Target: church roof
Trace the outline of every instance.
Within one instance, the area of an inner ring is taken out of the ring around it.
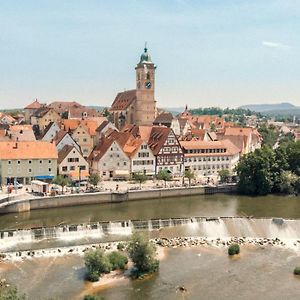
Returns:
[[[112,111],[117,111],[122,110],[120,111],[127,109],[136,99],[136,90],[134,89],[135,90],[130,90],[118,93],[110,109]]]

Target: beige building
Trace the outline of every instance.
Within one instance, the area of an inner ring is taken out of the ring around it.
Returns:
[[[54,122],[58,124],[60,124],[61,120],[61,118],[59,114],[53,109],[51,108],[43,107],[39,109],[38,109],[31,118],[31,124],[34,125],[38,125],[40,130],[43,132],[44,132],[45,128],[50,124],[48,123]]]
[[[37,99],[31,103],[24,108],[25,121],[26,123],[30,123],[31,119],[31,116],[33,116],[35,112],[43,106],[45,105],[41,104]]]
[[[152,125],[152,124],[156,117],[155,85],[155,73],[156,67],[152,61],[150,55],[145,46],[144,52],[141,56],[139,62],[135,68],[136,72],[136,89],[118,93],[110,109],[115,126],[119,129],[123,128],[125,124]]]
[[[123,151],[123,147],[115,140],[111,138],[102,138],[101,142],[95,148],[89,157],[90,167],[90,171],[93,173],[98,173],[101,178],[105,180],[110,179],[121,177],[124,178],[128,178],[130,175],[130,160],[126,153]]]
[[[240,156],[240,149],[228,140],[216,141],[207,141],[194,140],[190,141],[180,141],[181,146],[184,152],[184,165],[186,170],[189,169],[193,170],[197,176],[201,176],[218,175],[219,170],[227,169],[233,171],[239,160]]]
[[[89,174],[89,167],[88,163],[80,152],[74,146],[68,145],[66,145],[59,151],[58,156],[58,172],[60,175],[69,176],[69,177],[78,180],[76,179],[81,179],[85,177]]]
[[[50,180],[57,175],[57,159],[58,157],[56,148],[54,143],[52,143],[41,141],[32,141],[10,142],[2,141],[4,142],[0,142],[0,164],[1,184],[14,183],[15,181],[26,184],[30,183],[32,179]]]

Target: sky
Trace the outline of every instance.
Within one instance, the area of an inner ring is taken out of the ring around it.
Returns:
[[[77,101],[86,105],[109,106],[119,91],[135,88],[135,66],[138,62],[146,40],[153,62],[157,65],[156,78],[156,99],[159,107],[181,107],[187,104],[191,107],[206,107],[211,106],[228,107],[237,107],[244,104],[289,102],[300,106],[300,0],[235,0],[122,0],[118,1],[94,0],[0,0],[0,108],[10,108],[23,107],[37,98],[40,102],[63,101]]]

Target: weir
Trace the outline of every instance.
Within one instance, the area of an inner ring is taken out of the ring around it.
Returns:
[[[62,225],[51,227],[47,227],[13,230],[6,230],[0,231],[0,250],[16,249],[20,244],[27,244],[29,248],[35,243],[39,243],[43,242],[44,246],[54,241],[60,241],[60,245],[64,243],[76,245],[76,241],[80,240],[89,241],[115,241],[124,239],[135,231],[141,231],[148,232],[153,237],[163,237],[192,236],[223,239],[233,237],[260,238],[300,239],[300,220],[296,219],[268,218],[230,217],[193,217],[191,218],[176,218],[162,219],[140,220],[132,220],[108,222],[100,222],[72,225]]]

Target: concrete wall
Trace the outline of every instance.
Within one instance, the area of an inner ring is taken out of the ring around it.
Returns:
[[[105,193],[83,194],[49,197],[44,197],[21,200],[14,200],[0,204],[0,214],[16,212],[21,212],[38,209],[56,208],[60,207],[73,206],[110,203],[119,202],[163,198],[198,195],[209,194],[220,192],[233,192],[234,188],[226,188],[217,189],[219,188],[196,187],[191,187],[187,188],[157,189],[150,190],[132,191],[121,193],[123,192]]]

